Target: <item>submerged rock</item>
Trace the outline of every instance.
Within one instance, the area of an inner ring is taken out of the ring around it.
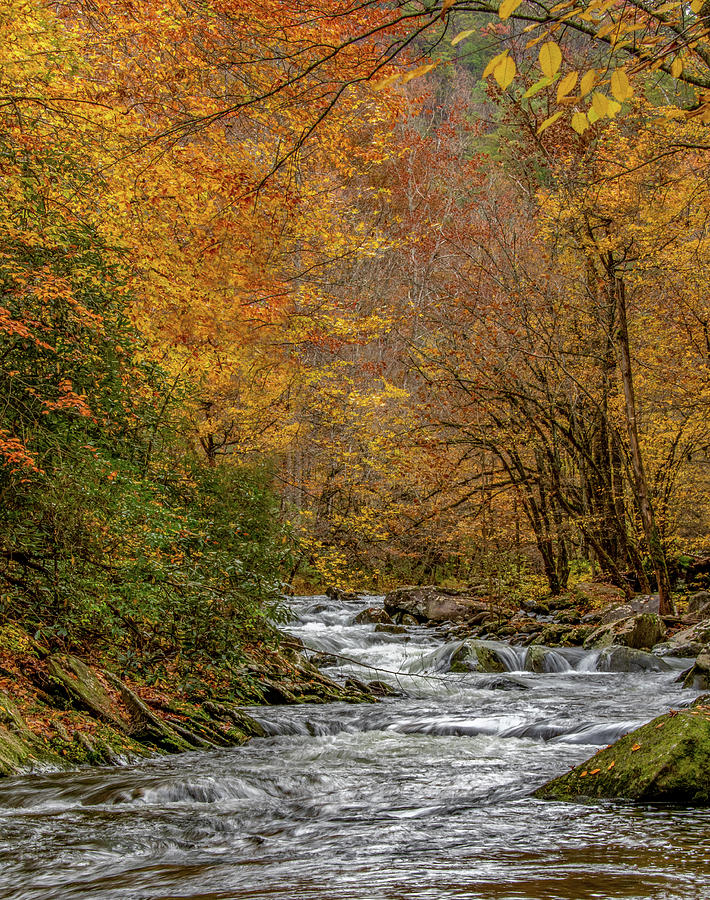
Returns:
[[[550,781],[534,792],[534,796],[548,800],[574,801],[583,798],[615,798],[649,802],[710,805],[710,706],[698,705],[688,710],[672,711],[629,733],[570,772]]]
[[[434,623],[457,620],[470,621],[481,617],[488,612],[488,605],[478,597],[468,593],[430,586],[406,586],[390,592],[385,597],[384,610],[396,619],[405,615],[413,616],[418,623]]]

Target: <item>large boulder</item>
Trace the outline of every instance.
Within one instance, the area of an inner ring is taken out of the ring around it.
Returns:
[[[638,616],[645,613],[658,614],[660,607],[659,595],[654,595],[639,595],[634,597],[622,604],[617,606],[611,606],[604,610],[601,620],[602,624],[610,623],[633,616]]]
[[[641,650],[647,650],[662,641],[666,635],[666,627],[660,616],[655,613],[642,613],[607,623],[594,630],[585,641],[584,646],[588,648],[595,648],[619,645]]]
[[[710,706],[699,705],[688,710],[672,711],[629,733],[608,748],[602,750],[570,772],[550,781],[534,792],[534,796],[547,800],[573,801],[584,798],[620,798],[638,801],[703,805],[710,805]]]
[[[397,621],[404,615],[412,616],[420,623],[434,624],[449,621],[465,621],[470,623],[482,619],[488,612],[488,605],[478,597],[471,594],[433,586],[405,586],[392,591],[387,594],[384,601],[384,610]]]
[[[63,764],[62,759],[50,751],[29,729],[22,715],[12,699],[5,693],[0,690],[0,776],[12,775],[34,766],[39,762],[59,766]]]
[[[571,670],[572,666],[564,656],[560,653],[551,648],[540,645],[533,645],[528,648],[525,658],[525,662],[524,666],[527,671],[538,673],[544,673],[561,672]]]

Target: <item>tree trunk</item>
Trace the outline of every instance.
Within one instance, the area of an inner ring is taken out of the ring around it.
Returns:
[[[614,295],[616,318],[614,336],[622,379],[625,403],[625,415],[629,441],[631,463],[635,482],[636,497],[644,531],[657,581],[660,605],[659,611],[662,616],[675,613],[672,597],[667,565],[660,534],[656,521],[645,472],[638,434],[636,404],[629,347],[625,289],[623,280],[610,271],[610,280]]]

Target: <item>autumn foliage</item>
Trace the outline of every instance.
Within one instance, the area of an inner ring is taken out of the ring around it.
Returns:
[[[486,580],[492,592],[538,576],[555,593],[589,569],[631,589],[660,587],[667,609],[678,554],[702,549],[708,535],[708,233],[706,8],[697,4],[523,3],[354,4],[349,2],[106,2],[11,0],[0,14],[0,345],[2,352],[0,587],[4,611],[66,646],[92,635],[109,646],[120,634],[137,660],[180,651],[228,656],[247,630],[262,631],[283,579],[380,585],[399,580]],[[686,22],[684,43],[663,43],[681,14]]]

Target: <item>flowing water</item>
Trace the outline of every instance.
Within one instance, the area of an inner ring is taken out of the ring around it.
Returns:
[[[314,650],[338,654],[339,665],[328,673],[387,681],[402,692],[375,705],[338,704],[254,709],[270,736],[239,748],[166,757],[122,768],[35,775],[4,780],[0,785],[0,899],[5,900],[148,900],[264,898],[330,900],[490,900],[582,900],[586,898],[649,898],[710,900],[710,811],[614,803],[585,805],[542,802],[529,797],[534,786],[578,763],[634,726],[695,696],[674,683],[675,672],[626,674],[596,671],[597,654],[571,650],[551,656],[546,675],[524,672],[524,650],[500,645],[498,651],[508,670],[504,675],[448,672],[457,645],[424,628],[409,628],[406,634],[378,633],[372,625],[350,625],[357,611],[381,600],[342,603],[319,597],[293,600],[296,618],[290,630]]]

